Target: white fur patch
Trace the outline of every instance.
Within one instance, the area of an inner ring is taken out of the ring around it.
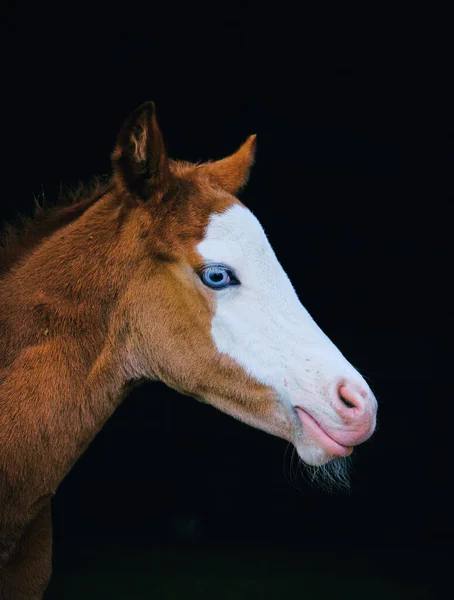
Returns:
[[[303,407],[315,417],[341,427],[342,421],[331,406],[331,392],[341,379],[348,379],[369,389],[364,380],[317,325],[301,303],[289,279],[279,262],[257,218],[244,206],[236,204],[223,213],[212,215],[204,239],[198,246],[198,251],[207,262],[221,263],[233,268],[242,285],[227,288],[216,292],[217,306],[212,323],[212,336],[219,351],[230,356],[258,381],[275,389],[280,399],[288,405]]]

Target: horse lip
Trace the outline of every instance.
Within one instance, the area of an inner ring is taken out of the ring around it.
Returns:
[[[353,451],[353,446],[348,446],[339,442],[330,435],[311,414],[304,409],[296,405],[295,411],[308,437],[320,444],[326,451],[335,456],[349,456]]]

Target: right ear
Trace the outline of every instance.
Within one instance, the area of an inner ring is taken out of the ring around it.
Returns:
[[[170,176],[169,163],[165,150],[162,135],[157,122],[154,102],[148,101],[141,105],[127,118],[120,131],[112,156],[113,169],[115,182],[122,190],[143,201],[148,200],[157,189],[163,186]]]

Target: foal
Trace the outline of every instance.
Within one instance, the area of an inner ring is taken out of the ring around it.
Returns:
[[[300,302],[256,218],[235,196],[246,183],[254,157],[255,136],[249,137],[236,153],[222,160],[197,165],[171,160],[166,153],[151,101],[140,106],[124,123],[112,155],[112,178],[80,201],[50,214],[43,225],[36,224],[22,242],[15,240],[4,251],[5,266],[0,279],[0,596],[3,600],[42,599],[51,573],[51,497],[74,463],[135,383],[144,379],[162,381],[182,393],[204,401],[246,423],[292,442],[304,463],[317,466],[349,453],[375,431],[376,401],[365,381],[317,326]]]

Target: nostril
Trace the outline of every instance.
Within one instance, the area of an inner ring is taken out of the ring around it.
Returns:
[[[340,384],[337,390],[338,397],[342,404],[344,406],[350,409],[363,409],[366,398],[364,396],[363,390],[358,386],[354,384],[348,382]]]
[[[339,398],[343,404],[349,408],[355,408],[357,404],[355,404],[349,400],[346,396],[345,389],[344,391],[345,386],[340,386],[338,390],[338,394]]]
[[[350,445],[344,442],[348,438],[351,444],[351,439],[355,439],[357,444],[366,439],[370,436],[375,428],[376,418],[376,400],[372,392],[368,390],[368,386],[357,380],[349,381],[344,379],[333,386],[331,396],[332,407],[345,426],[343,432],[339,429],[337,434],[345,436],[342,442],[339,437],[335,439],[342,444]]]

